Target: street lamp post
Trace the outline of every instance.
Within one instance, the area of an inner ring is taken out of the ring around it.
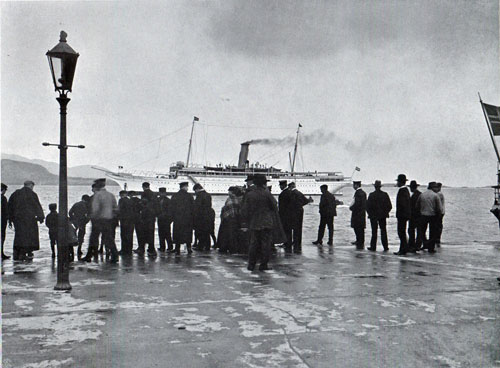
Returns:
[[[60,95],[56,98],[60,105],[60,142],[58,146],[60,153],[59,182],[59,205],[58,228],[57,276],[57,283],[54,288],[56,290],[71,290],[71,286],[69,280],[69,261],[68,236],[68,208],[67,185],[67,158],[66,123],[67,105],[70,100],[66,94],[71,91],[78,55],[67,43],[66,40],[67,34],[61,30],[59,43],[52,49],[46,53],[48,59],[54,85],[55,89]]]

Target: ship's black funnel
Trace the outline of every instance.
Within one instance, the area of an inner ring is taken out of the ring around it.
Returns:
[[[238,167],[239,168],[243,169],[246,168],[247,164],[249,149],[249,147],[250,143],[246,142],[245,142],[241,144],[241,148],[239,156]]]

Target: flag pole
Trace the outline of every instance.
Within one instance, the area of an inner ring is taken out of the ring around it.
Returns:
[[[483,112],[490,135],[494,148],[497,158],[497,164],[500,163],[500,156],[494,137],[489,119],[484,107],[483,102],[479,93],[478,91],[478,93],[479,98],[482,108]]]

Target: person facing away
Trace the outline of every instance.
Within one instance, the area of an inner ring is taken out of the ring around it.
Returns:
[[[135,216],[134,205],[132,201],[128,196],[126,191],[123,190],[119,192],[120,198],[118,202],[118,206],[120,230],[121,247],[120,251],[120,255],[130,256],[132,254],[133,242],[134,222]]]
[[[8,188],[8,186],[1,182],[1,253],[2,261],[11,258],[8,256],[4,253],[4,246],[9,215],[8,208],[8,201],[5,195]]]
[[[197,249],[208,251],[210,250],[210,234],[212,230],[212,222],[211,218],[212,204],[212,199],[210,194],[205,191],[201,184],[197,183],[193,187],[197,196],[194,201],[194,222],[193,224],[196,236],[199,242]]]
[[[400,240],[400,247],[398,251],[393,254],[400,255],[405,255],[408,251],[408,243],[406,235],[407,233],[407,224],[411,216],[410,198],[409,189],[405,186],[407,179],[405,174],[399,174],[397,180],[397,186],[400,188],[397,194],[396,201],[396,207],[397,229],[398,236]]]
[[[147,252],[149,256],[155,257],[157,254],[154,244],[155,232],[156,217],[158,213],[158,205],[156,197],[152,191],[150,192],[145,191],[142,196],[141,200],[140,215],[140,220],[141,224],[140,228],[142,232],[141,238],[141,242],[139,243],[138,248],[135,252],[139,254],[139,255],[143,255],[145,251],[145,245],[148,244],[148,248]]]
[[[441,241],[441,237],[443,229],[443,220],[445,213],[445,198],[441,190],[442,188],[442,183],[438,182],[436,185],[436,189],[435,191],[438,195],[441,201],[442,208],[442,212],[440,216],[438,218],[438,232],[436,236],[436,246],[440,248]]]
[[[57,204],[52,202],[49,206],[49,210],[50,212],[45,219],[45,223],[49,230],[49,235],[50,243],[52,254],[52,258],[55,258],[56,256],[55,248],[57,247],[58,237],[58,219]]]
[[[277,205],[272,195],[266,188],[267,178],[262,174],[256,174],[253,179],[255,187],[250,191],[246,193],[242,206],[242,231],[250,231],[250,236],[249,259],[247,269],[253,271],[258,260],[260,259],[259,271],[269,270],[268,263],[270,258],[273,239],[273,230],[276,225],[274,221],[275,215],[278,211]]]
[[[414,180],[412,180],[409,187],[412,194],[410,198],[410,206],[411,210],[410,219],[408,223],[408,248],[409,252],[415,252],[419,250],[422,246],[424,239],[421,229],[421,215],[419,210],[416,205],[418,199],[421,193],[418,189],[419,184]]]
[[[292,241],[293,249],[294,253],[301,253],[302,236],[303,216],[304,211],[303,207],[310,202],[300,191],[296,189],[296,186],[294,182],[291,182],[288,186],[290,190],[290,198],[288,210],[289,214],[289,219],[292,232]]]
[[[328,191],[328,185],[325,184],[320,186],[321,193],[322,193],[319,204],[320,222],[317,239],[313,244],[318,245],[322,245],[325,229],[327,226],[329,234],[327,245],[333,245],[334,223],[334,217],[337,216],[336,205],[336,198],[332,193]]]
[[[83,254],[81,249],[84,239],[86,232],[86,226],[89,221],[89,207],[90,197],[86,194],[81,197],[81,201],[75,203],[71,208],[68,213],[71,223],[75,226],[77,230],[78,243],[77,256],[79,260]]]
[[[239,187],[233,186],[228,188],[228,196],[223,207],[221,209],[221,213],[220,215],[221,221],[217,238],[217,247],[219,248],[219,252],[224,253],[228,252],[231,253],[238,253],[240,250],[238,239],[238,234],[241,224],[241,211],[242,193]]]
[[[291,251],[292,243],[292,230],[290,218],[290,210],[289,212],[291,191],[288,187],[287,180],[280,180],[279,184],[281,191],[278,197],[278,202],[279,214],[280,218],[286,238],[286,242],[284,243],[284,247],[287,251]]]
[[[392,208],[392,204],[388,194],[381,190],[382,184],[380,180],[377,180],[373,183],[375,190],[369,194],[367,201],[367,212],[370,222],[372,233],[370,247],[367,249],[375,252],[377,244],[377,236],[378,228],[380,228],[381,237],[381,241],[384,251],[389,251],[386,226],[386,221]]]
[[[175,254],[180,255],[181,244],[186,244],[188,254],[192,254],[191,243],[192,245],[193,222],[194,202],[193,195],[188,192],[188,182],[181,182],[179,191],[173,194],[171,200],[171,204],[173,224],[173,242],[175,245]]]
[[[174,251],[171,230],[171,226],[172,220],[170,200],[167,195],[166,188],[162,187],[163,188],[159,188],[159,212],[157,220],[158,225],[159,247],[159,252],[165,252],[165,250],[170,253]],[[167,245],[167,249],[166,249],[165,245]]]
[[[361,188],[361,181],[353,181],[353,188],[355,191],[352,202],[349,208],[352,213],[351,216],[351,226],[355,232],[356,240],[352,244],[356,245],[356,249],[360,250],[364,249],[365,234],[366,220],[366,203],[367,199],[366,194]]]
[[[45,216],[37,195],[33,190],[35,183],[28,179],[24,184],[23,188],[16,190],[10,197],[8,202],[9,222],[14,224],[15,233],[14,240],[14,260],[23,260],[33,258],[33,251],[39,250],[39,231],[37,222],[43,223]]]
[[[422,225],[422,236],[424,236],[428,226],[429,228],[429,237],[428,241],[424,243],[423,249],[427,249],[429,253],[435,253],[435,249],[436,241],[439,229],[439,217],[442,213],[442,206],[440,198],[436,192],[437,188],[436,182],[429,182],[427,190],[420,195],[417,201],[416,206],[421,213]]]
[[[89,252],[84,259],[85,261],[90,262],[93,253],[94,257],[98,256],[99,237],[102,233],[103,242],[107,250],[109,250],[111,254],[110,262],[114,263],[118,262],[118,253],[114,239],[115,223],[118,211],[118,207],[116,199],[114,195],[105,189],[106,179],[97,179],[95,182],[95,192],[91,202],[91,209],[90,216],[93,222],[89,241]]]

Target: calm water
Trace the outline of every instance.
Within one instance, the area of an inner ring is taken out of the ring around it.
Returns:
[[[500,241],[500,232],[497,220],[489,211],[493,201],[493,190],[488,188],[445,188],[443,192],[446,200],[446,214],[444,220],[444,227],[442,242],[448,246],[459,245],[468,245],[473,246],[477,243]],[[335,246],[350,245],[350,241],[354,240],[353,230],[349,227],[350,221],[350,213],[348,206],[354,192],[349,188],[344,190],[344,195],[339,198],[347,204],[338,207],[338,215],[335,219]],[[304,245],[315,239],[319,220],[318,207],[319,197],[316,197],[314,203],[305,206],[304,225]],[[58,202],[58,186],[36,186],[35,191],[38,195],[46,216],[48,214],[48,203]],[[50,256],[50,248],[47,227],[43,223],[40,227],[41,250],[37,253],[36,257]],[[78,201],[83,194],[91,194],[88,186],[70,186],[68,192],[69,206]],[[396,228],[395,209],[388,220],[388,231],[389,243],[396,247],[398,243]],[[217,214],[216,223],[216,232],[218,230],[220,210],[226,198],[225,196],[213,196],[213,205]],[[9,256],[12,252],[13,230],[7,229],[6,251]],[[394,207],[397,188],[384,187],[383,190],[388,192]],[[107,189],[116,195],[120,189],[117,187],[110,187]],[[372,190],[372,186],[366,186],[362,188],[369,194]],[[10,185],[7,197],[17,188]],[[116,245],[120,248],[118,233]],[[367,228],[367,241],[371,230]],[[87,228],[87,237],[90,231],[90,224]]]

